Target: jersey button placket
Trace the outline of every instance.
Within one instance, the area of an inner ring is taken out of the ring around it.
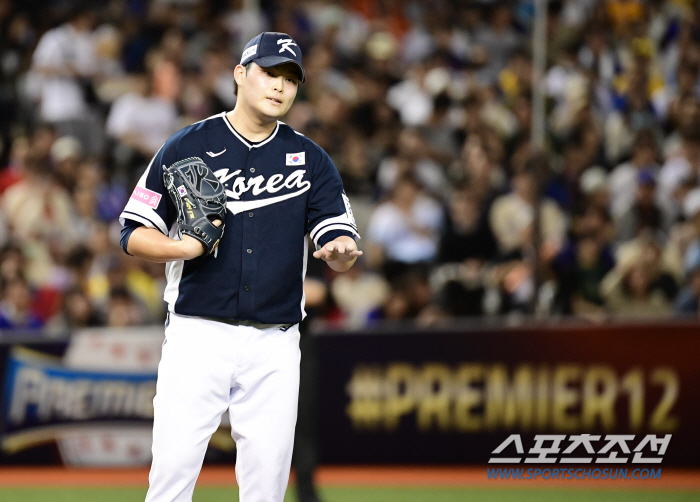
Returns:
[[[241,300],[239,304],[240,314],[243,318],[250,318],[255,315],[254,291],[251,289],[254,283],[257,272],[254,258],[243,259],[244,263],[241,273],[242,294],[246,295]],[[254,244],[255,232],[251,218],[253,213],[249,211],[249,217],[243,219],[242,232],[240,243],[243,257],[247,257],[252,254],[252,244]],[[246,163],[251,162],[258,150],[251,147],[247,159],[241,159]],[[255,173],[255,168],[251,167],[244,171],[247,183],[251,177],[249,173]],[[245,192],[242,197],[243,200],[253,200],[254,198],[250,192]]]

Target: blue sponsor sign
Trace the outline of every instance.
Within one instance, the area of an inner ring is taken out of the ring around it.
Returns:
[[[8,453],[52,438],[56,431],[71,427],[116,421],[123,422],[150,422],[153,418],[153,399],[156,389],[156,372],[140,373],[87,371],[68,368],[62,365],[59,359],[21,347],[15,347],[9,353],[6,366],[2,409],[4,422],[3,449]]]

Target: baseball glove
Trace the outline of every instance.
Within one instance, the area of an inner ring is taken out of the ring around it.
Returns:
[[[180,235],[186,234],[202,242],[206,249],[205,255],[210,254],[218,245],[223,235],[226,212],[226,198],[224,186],[219,181],[204,162],[199,157],[192,157],[177,162],[164,169],[164,183],[177,210],[177,217]],[[221,221],[219,228],[213,224],[217,219]]]

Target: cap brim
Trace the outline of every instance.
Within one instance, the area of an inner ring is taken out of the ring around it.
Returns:
[[[303,67],[296,61],[294,59],[283,56],[278,56],[265,56],[255,59],[251,60],[261,67],[265,68],[277,66],[286,63],[293,63],[299,69],[301,77],[301,82],[305,82],[305,73]]]

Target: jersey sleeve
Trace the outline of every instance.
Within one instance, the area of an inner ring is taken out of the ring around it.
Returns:
[[[124,222],[120,237],[120,245],[125,253],[128,254],[128,242],[131,235],[136,229],[143,226],[141,223],[127,218]]]
[[[155,155],[136,185],[124,209],[120,215],[120,223],[124,226],[126,219],[140,223],[149,228],[156,228],[164,234],[169,236],[169,230],[176,218],[176,210],[164,186],[163,175],[163,167],[172,165],[178,160],[175,143],[171,140],[167,141]]]
[[[340,174],[330,158],[320,147],[312,145],[313,155],[318,156],[318,160],[315,164],[312,176],[312,184],[308,207],[308,224],[309,234],[317,250],[326,243],[340,234],[350,236],[356,240],[360,238],[353,215],[349,200],[344,191]]]

